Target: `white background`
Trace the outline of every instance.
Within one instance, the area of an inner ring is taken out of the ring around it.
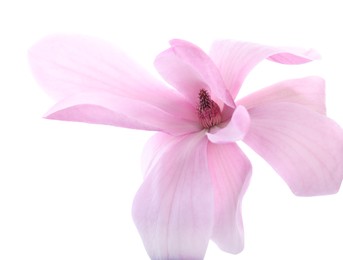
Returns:
[[[0,227],[0,259],[148,259],[131,217],[131,202],[141,182],[140,156],[144,143],[152,133],[123,129],[107,126],[44,120],[40,117],[54,104],[38,86],[29,71],[26,54],[28,48],[45,35],[61,32],[79,33],[96,36],[115,43],[154,73],[152,64],[156,55],[167,47],[168,40],[174,38],[188,39],[207,50],[214,39],[229,38],[251,41],[273,45],[285,45],[316,48],[322,55],[323,59],[315,63],[293,67],[264,62],[251,73],[244,84],[243,94],[283,79],[316,74],[326,78],[328,115],[343,126],[342,28],[343,20],[341,1],[271,1],[146,1],[85,1],[62,0],[56,1],[12,1],[0,0]],[[343,191],[333,196],[305,198],[295,197],[277,174],[260,158],[244,147],[252,161],[254,169],[252,180],[243,204],[246,244],[243,252],[235,256],[220,251],[215,244],[210,243],[205,259],[343,259]]]

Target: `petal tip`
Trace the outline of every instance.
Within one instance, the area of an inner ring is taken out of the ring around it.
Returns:
[[[228,124],[223,128],[215,130],[216,132],[211,133],[207,132],[206,134],[209,140],[214,143],[229,143],[239,141],[244,139],[250,127],[250,121],[251,121],[249,113],[245,107],[240,104],[235,110]]]

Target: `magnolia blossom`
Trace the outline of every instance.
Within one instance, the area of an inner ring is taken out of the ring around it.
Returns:
[[[240,100],[235,99],[247,74],[261,61],[265,59],[284,64],[300,64],[319,58],[315,52],[295,49],[278,48],[249,43],[226,40],[215,42],[208,55],[192,43],[181,40],[171,40],[171,47],[156,57],[155,66],[160,75],[169,85],[154,78],[121,52],[104,42],[89,37],[70,35],[48,37],[37,44],[29,52],[30,63],[38,81],[50,95],[57,100],[57,104],[47,113],[46,118],[62,120],[111,125],[130,128],[158,131],[147,143],[143,155],[144,181],[133,202],[133,218],[148,254],[153,259],[203,259],[209,240],[213,240],[222,250],[231,253],[238,253],[243,249],[244,239],[241,211],[241,203],[251,175],[251,164],[236,142],[243,141],[267,161],[284,180],[296,195],[307,196],[330,194],[339,190],[343,174],[343,133],[341,128],[325,115],[324,80],[314,76],[283,81],[260,90]]]

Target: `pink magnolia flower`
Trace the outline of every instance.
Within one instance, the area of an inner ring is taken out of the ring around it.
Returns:
[[[203,259],[210,238],[225,252],[238,253],[243,249],[244,238],[241,211],[241,203],[251,175],[251,164],[235,142],[243,141],[265,159],[285,181],[296,195],[307,196],[335,193],[339,190],[343,174],[343,131],[337,124],[325,116],[324,91],[324,80],[314,76],[283,81],[256,92],[240,100],[234,101],[247,74],[263,59],[285,64],[301,64],[317,58],[316,52],[272,47],[255,44],[227,40],[215,42],[209,55],[193,44],[180,40],[171,40],[171,47],[158,55],[155,61],[155,67],[170,87],[154,78],[122,53],[108,44],[93,38],[78,36],[53,36],[38,43],[30,51],[30,60],[35,76],[48,93],[59,101],[45,116],[50,119],[85,122],[148,130],[159,131],[147,143],[143,156],[144,181],[133,202],[133,218],[149,255],[153,259]]]

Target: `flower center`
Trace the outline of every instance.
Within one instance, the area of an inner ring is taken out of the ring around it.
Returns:
[[[222,118],[220,109],[218,105],[212,100],[207,90],[201,89],[198,96],[199,98],[199,104],[197,109],[198,111],[198,117],[200,122],[203,127],[207,129],[220,123],[221,123]]]

